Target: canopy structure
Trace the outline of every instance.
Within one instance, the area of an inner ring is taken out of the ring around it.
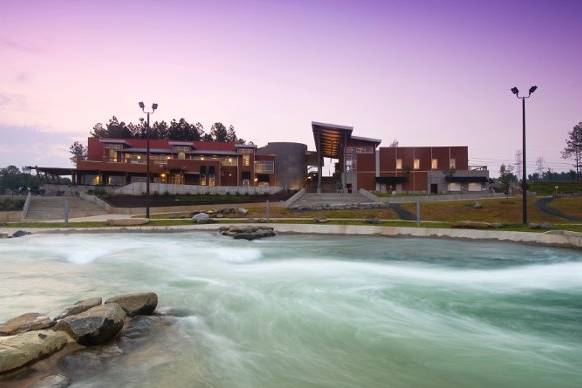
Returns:
[[[316,122],[312,122],[312,127],[316,148],[320,157],[325,157],[337,159],[340,159],[343,149],[353,130],[353,127]]]

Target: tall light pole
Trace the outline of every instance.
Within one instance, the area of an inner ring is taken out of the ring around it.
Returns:
[[[146,214],[145,216],[148,220],[150,217],[150,116],[158,107],[158,103],[153,103],[151,112],[145,110],[145,104],[140,101],[139,106],[142,110],[147,115],[146,126]]]
[[[526,121],[525,104],[525,100],[531,96],[536,90],[538,86],[533,86],[529,88],[529,92],[527,96],[519,96],[519,91],[517,87],[513,87],[511,91],[516,97],[522,101],[522,158],[523,156],[522,165],[522,223],[526,226],[528,222],[527,209],[527,185],[526,162]]]

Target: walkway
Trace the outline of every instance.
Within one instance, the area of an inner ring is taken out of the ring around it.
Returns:
[[[561,211],[550,206],[550,203],[555,199],[552,197],[545,197],[540,199],[535,202],[536,207],[542,212],[548,215],[567,220],[574,221],[582,221],[582,217],[575,216],[562,213]]]

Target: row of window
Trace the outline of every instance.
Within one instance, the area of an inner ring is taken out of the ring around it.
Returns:
[[[207,160],[220,160],[222,166],[237,166],[237,157],[226,157],[222,158],[203,156],[192,156],[190,160],[198,160],[202,161]],[[257,173],[261,173],[270,174],[274,173],[274,161],[255,161],[255,168]],[[142,154],[126,153],[123,155],[125,162],[132,163],[145,163],[145,158]],[[150,160],[155,163],[163,163],[173,158],[169,155],[154,155],[150,155]],[[251,153],[242,153],[242,164],[245,168],[251,166]],[[109,148],[108,153],[108,160],[111,161],[116,162],[120,160],[115,150]],[[178,160],[186,160],[186,154],[183,152],[178,152],[177,157]]]
[[[438,159],[434,158],[431,161],[431,169],[435,170],[439,169],[439,166]],[[403,159],[396,159],[396,169],[399,170],[403,169]],[[415,170],[419,170],[420,168],[420,159],[414,159],[413,162],[413,169]],[[452,158],[450,159],[449,160],[449,169],[456,169],[456,159]]]

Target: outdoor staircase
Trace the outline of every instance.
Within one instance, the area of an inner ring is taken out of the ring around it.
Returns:
[[[68,202],[69,212],[69,218],[84,217],[98,215],[107,213],[105,210],[92,203],[75,196],[32,196],[30,206],[26,215],[25,220],[29,221],[40,220],[64,220],[65,198]]]
[[[340,208],[346,206],[360,206],[378,203],[360,193],[306,193],[292,205],[291,208]]]

